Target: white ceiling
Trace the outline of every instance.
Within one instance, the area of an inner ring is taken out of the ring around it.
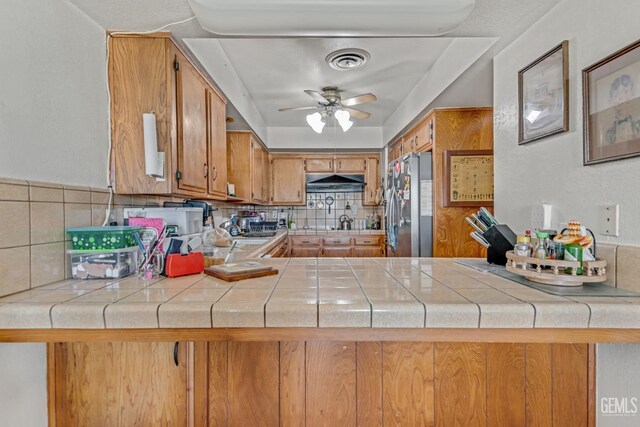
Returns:
[[[345,98],[369,92],[377,95],[378,101],[355,107],[373,114],[368,120],[355,121],[358,126],[382,126],[408,93],[427,72],[450,44],[451,38],[422,38],[418,39],[404,39],[400,42],[395,39],[224,39],[219,42],[268,126],[283,127],[300,125],[309,111],[278,112],[278,108],[318,105],[315,100],[302,91],[308,89],[319,91],[325,86],[337,86],[344,91],[341,96]],[[327,55],[335,50],[349,47],[363,48],[371,54],[371,59],[363,68],[349,71],[332,70],[324,60]],[[199,58],[212,50],[206,48],[206,42],[199,44],[196,54]]]
[[[201,28],[196,20],[168,28],[178,40],[188,46],[217,82],[215,71],[221,74],[219,62],[224,60],[224,79],[234,76],[236,81],[219,85],[236,108],[230,108],[232,114],[241,113],[248,124],[264,138],[268,128],[303,127],[305,112],[279,113],[277,108],[313,105],[313,99],[302,93],[304,89],[318,90],[325,85],[337,85],[344,90],[343,98],[371,91],[378,96],[379,102],[362,105],[361,109],[373,113],[369,120],[355,122],[358,127],[384,127],[389,119],[384,134],[389,135],[399,131],[443,91],[475,61],[488,61],[561,0],[477,0],[475,8],[467,20],[445,37],[428,38],[288,39],[217,38]],[[154,30],[168,23],[182,20],[193,15],[187,0],[68,0],[104,28],[110,30],[141,31]],[[343,47],[357,47],[367,49],[372,55],[370,63],[360,70],[341,72],[330,69],[324,62],[325,56],[331,51]],[[489,50],[483,41],[465,43],[465,38],[493,37]],[[242,117],[237,117],[238,125],[244,125]],[[420,97],[427,87],[430,93]],[[470,52],[474,45],[479,52]],[[452,70],[442,70],[444,64]],[[474,60],[465,62],[466,56]],[[233,90],[225,91],[225,85]]]

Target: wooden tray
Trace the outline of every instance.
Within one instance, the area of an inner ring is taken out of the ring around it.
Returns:
[[[223,266],[213,266],[206,269],[203,271],[207,274],[225,281],[232,282],[248,279],[274,275],[278,274],[278,270],[270,266],[264,266],[256,262],[248,262]]]
[[[512,251],[508,251],[506,254],[507,261],[506,270],[510,272],[524,277],[529,280],[539,283],[558,286],[580,286],[584,283],[592,283],[603,282],[607,280],[606,271],[606,261],[602,260],[590,261],[582,261],[583,275],[576,275],[576,269],[581,265],[579,261],[553,260],[518,256]],[[573,268],[572,274],[565,274],[565,268]],[[541,267],[550,267],[548,270]]]

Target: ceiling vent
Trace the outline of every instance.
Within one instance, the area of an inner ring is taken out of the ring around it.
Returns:
[[[354,48],[349,49],[343,49],[332,52],[325,59],[330,67],[336,70],[343,71],[353,70],[362,67],[370,58],[370,54],[365,50]]]

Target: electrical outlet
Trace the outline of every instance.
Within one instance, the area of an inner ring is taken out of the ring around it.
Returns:
[[[613,205],[600,206],[600,230],[600,234],[608,236],[619,236],[619,204]]]
[[[273,212],[272,210],[272,217],[273,219],[277,219],[278,215],[278,213],[275,209]]]
[[[540,205],[534,205],[531,210],[531,225],[532,229],[537,230],[551,229],[551,223],[552,205],[548,204],[542,204]]]

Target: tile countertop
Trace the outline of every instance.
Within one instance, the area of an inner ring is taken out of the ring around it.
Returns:
[[[0,329],[78,328],[83,329],[110,328],[197,328],[264,327],[453,328],[640,328],[640,298],[566,298],[547,294],[499,277],[455,264],[453,259],[407,258],[299,258],[285,259],[281,258],[262,261],[279,269],[279,275],[229,283],[202,274],[147,282],[132,277],[117,281],[89,281],[67,280],[16,294],[0,299]]]

